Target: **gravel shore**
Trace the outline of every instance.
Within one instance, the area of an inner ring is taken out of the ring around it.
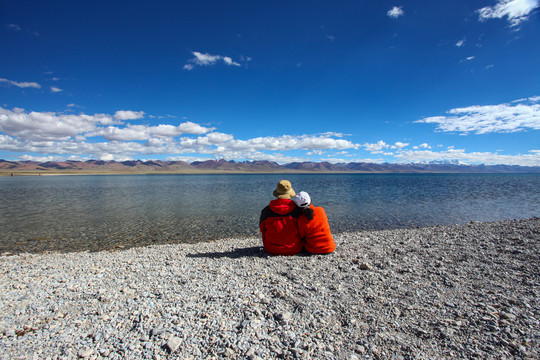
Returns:
[[[262,249],[260,239],[228,239],[211,243],[159,245],[111,252],[27,254],[0,257],[0,359],[166,359],[170,358],[189,359],[455,359],[459,358],[540,359],[540,218],[533,219],[411,229],[346,233],[335,236],[337,251],[329,255],[267,256]]]

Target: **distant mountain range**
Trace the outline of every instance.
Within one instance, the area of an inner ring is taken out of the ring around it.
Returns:
[[[241,161],[211,160],[188,163],[183,161],[163,161],[159,160],[147,161],[138,160],[121,162],[96,160],[82,161],[41,162],[27,161],[9,161],[0,159],[0,173],[7,175],[12,172],[16,174],[33,173],[137,173],[174,173],[227,172],[231,173],[238,172],[268,173],[291,172],[351,172],[374,173],[540,173],[540,166],[531,167],[527,166],[493,165],[473,165],[422,163],[400,164],[384,163],[380,164],[376,163],[355,162],[334,164],[326,162],[295,162],[282,165],[269,161]]]

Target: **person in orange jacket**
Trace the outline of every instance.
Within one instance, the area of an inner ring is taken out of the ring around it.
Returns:
[[[303,248],[303,242],[300,236],[298,228],[298,218],[301,213],[301,209],[291,200],[296,194],[288,180],[281,180],[278,184],[276,190],[272,193],[277,199],[270,201],[270,204],[263,209],[260,216],[259,227],[262,234],[263,245],[266,252],[272,255],[294,255],[300,253]]]
[[[335,242],[331,234],[330,228],[325,210],[321,207],[314,207],[311,203],[311,199],[308,193],[302,191],[295,196],[293,200],[300,209],[302,209],[302,213],[298,219],[298,227],[300,236],[305,240],[304,248],[311,253],[322,254],[334,252],[336,247]]]

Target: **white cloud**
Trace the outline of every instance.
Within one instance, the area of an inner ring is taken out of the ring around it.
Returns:
[[[415,149],[419,148],[424,149],[431,149],[431,146],[430,145],[426,143],[423,143],[419,145],[414,147]]]
[[[145,114],[144,111],[125,111],[121,110],[116,112],[113,117],[117,120],[123,121],[128,120],[134,120],[138,119],[143,118]]]
[[[50,112],[27,112],[22,109],[8,110],[0,107],[0,132],[16,137],[22,141],[66,141],[72,138],[82,138],[100,136],[112,141],[124,141],[145,140],[155,137],[174,137],[184,134],[200,135],[210,132],[214,128],[207,128],[192,122],[184,122],[177,126],[160,124],[156,126],[138,125],[129,124],[124,127],[116,127],[119,120],[137,119],[144,116],[144,111],[117,111],[114,116],[103,114],[86,115],[82,114],[77,115],[61,114]]]
[[[50,112],[33,112],[27,113],[20,109],[15,109],[11,111],[0,107],[0,131],[9,135],[24,139],[44,141],[53,141],[66,140],[79,134],[94,130],[99,123],[108,121],[111,119],[104,114],[86,115],[61,115]]]
[[[477,10],[480,21],[497,18],[500,19],[506,17],[512,27],[517,26],[524,21],[528,20],[530,13],[540,6],[539,0],[498,0],[496,4],[497,5],[484,7]]]
[[[194,51],[191,53],[195,56],[192,59],[188,60],[188,63],[184,65],[183,69],[190,71],[196,66],[211,66],[215,65],[219,62],[223,62],[225,64],[229,66],[241,66],[241,64],[232,60],[232,58],[227,56],[215,55]]]
[[[383,149],[391,147],[383,141],[381,140],[374,144],[372,143],[366,143],[362,145],[366,150],[372,153],[376,153],[381,151]]]
[[[15,24],[6,24],[6,26],[7,28],[12,30],[16,32],[22,32],[23,30],[19,25]],[[36,36],[39,36],[39,33],[35,31],[31,31],[27,30],[25,32],[29,33]]]
[[[114,115],[100,114],[89,115],[83,114],[75,115],[47,112],[28,112],[22,109],[7,110],[0,107],[0,151],[22,154],[20,158],[26,154],[45,158],[96,159],[108,159],[121,160],[137,158],[151,158],[155,155],[188,158],[209,158],[271,160],[280,163],[311,160],[320,162],[313,157],[326,156],[325,161],[349,162],[367,157],[362,152],[378,154],[371,162],[414,161],[456,161],[470,163],[489,163],[525,165],[540,165],[540,150],[532,150],[526,154],[502,155],[500,151],[468,153],[464,150],[449,147],[438,152],[430,150],[431,146],[425,142],[407,149],[410,144],[400,141],[389,144],[382,140],[375,143],[356,144],[344,138],[345,134],[330,132],[321,134],[289,135],[236,139],[233,134],[222,133],[189,121],[174,125],[169,124],[143,125],[123,124],[119,119],[134,119],[145,114],[141,111],[118,111]],[[538,117],[539,110],[534,110],[530,107],[540,101],[540,97],[536,96],[503,105],[512,108],[509,112],[516,116],[526,112],[520,107],[528,107],[530,113]],[[454,109],[448,112],[448,118],[473,117],[480,111],[474,107],[462,109]],[[442,116],[438,123],[442,128],[446,117]],[[339,156],[348,159],[336,161]],[[428,122],[424,119],[417,122]]]
[[[403,12],[402,7],[395,6],[387,12],[387,16],[391,17],[392,18],[397,18],[404,15],[404,10]]]
[[[222,133],[214,132],[207,135],[206,134],[206,138],[208,138],[209,142],[213,144],[222,144],[229,141],[233,140],[234,137],[231,135]]]
[[[51,92],[55,93],[60,92],[64,91],[63,90],[57,87],[51,86],[50,88]]]
[[[6,79],[2,78],[0,78],[0,83],[5,83],[9,85],[15,86],[21,88],[41,88],[41,85],[35,82],[19,82]]]
[[[205,65],[203,66],[211,65],[215,64],[218,60],[222,59],[222,56],[216,55],[211,55],[207,53],[203,54],[204,53],[196,52],[197,51],[191,53],[195,56],[195,63],[198,65]]]
[[[150,138],[151,134],[147,131],[147,127],[140,125],[129,125],[124,128],[120,128],[112,126],[106,128],[102,128],[92,133],[87,134],[88,137],[103,136],[106,140],[115,141],[125,141],[146,140]]]
[[[176,137],[185,134],[193,134],[198,135],[206,133],[212,130],[211,128],[206,128],[191,122],[188,122],[179,124],[178,126],[161,124],[156,126],[138,125],[127,124],[127,126],[123,128],[111,126],[104,128],[100,128],[93,132],[85,134],[88,137],[103,136],[106,140],[117,141],[131,141],[146,140],[157,137]]]
[[[465,134],[470,133],[482,134],[491,133],[503,133],[523,131],[529,129],[540,130],[540,97],[530,97],[532,98],[518,100],[509,104],[474,106],[453,109],[447,112],[448,116],[439,116],[429,117],[415,121],[415,123],[433,123],[438,124],[437,130],[445,132],[457,132]]]
[[[197,134],[204,134],[210,131],[214,130],[214,128],[206,128],[199,125],[195,123],[189,121],[187,122],[182,123],[178,126],[178,130],[182,133]]]
[[[403,162],[426,162],[437,161],[457,163],[468,164],[486,164],[490,165],[499,164],[511,165],[530,166],[540,166],[540,150],[531,150],[528,154],[507,155],[489,152],[474,152],[468,153],[463,149],[449,149],[445,151],[436,152],[428,150],[408,150],[395,155],[395,157]]]
[[[345,136],[345,134],[340,132],[324,132],[317,135],[328,137],[338,137],[340,138]]]
[[[219,133],[212,133],[196,138],[181,138],[178,142],[172,139],[152,138],[144,143],[129,141],[121,141],[129,136],[133,138],[142,138],[141,134],[146,135],[141,126],[131,126],[120,131],[111,129],[109,138],[116,138],[107,142],[88,142],[71,139],[64,141],[45,141],[19,140],[10,136],[0,135],[0,150],[16,152],[32,152],[46,155],[57,154],[73,156],[77,154],[80,158],[111,159],[140,158],[140,154],[165,154],[176,158],[181,154],[198,154],[199,157],[206,154],[211,158],[266,160],[274,161],[282,163],[294,161],[306,161],[303,157],[286,155],[285,151],[292,150],[297,150],[301,147],[339,148],[344,146],[355,147],[352,143],[344,144],[343,140],[329,139],[322,139],[317,136],[304,135],[296,137],[290,136],[260,138],[245,140],[235,140],[232,135]],[[151,128],[146,130],[151,132]]]
[[[408,146],[409,144],[410,143],[397,142],[390,148],[396,148],[401,149]]]
[[[475,57],[474,56],[470,56],[466,58],[466,61],[470,61],[475,59]]]
[[[235,66],[240,66],[240,64],[236,62],[235,62],[229,57],[225,57],[227,56],[223,57],[223,60],[227,65],[232,66],[230,65]]]
[[[308,135],[296,136],[285,135],[278,137],[260,137],[247,140],[233,140],[222,146],[225,148],[236,151],[252,151],[261,150],[282,151],[286,151],[298,149],[309,150],[336,149],[343,150],[341,149],[357,148],[358,146],[347,140],[340,139],[336,139],[326,136],[316,136]]]
[[[6,24],[6,27],[13,30],[17,32],[22,31],[22,29],[19,25],[13,24]]]
[[[455,44],[455,46],[460,47],[464,46],[465,42],[465,38],[460,40]]]

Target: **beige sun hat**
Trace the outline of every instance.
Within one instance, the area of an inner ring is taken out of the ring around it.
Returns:
[[[276,190],[274,190],[273,195],[278,198],[283,199],[292,199],[296,194],[292,187],[290,181],[286,180],[281,180],[278,184]]]

